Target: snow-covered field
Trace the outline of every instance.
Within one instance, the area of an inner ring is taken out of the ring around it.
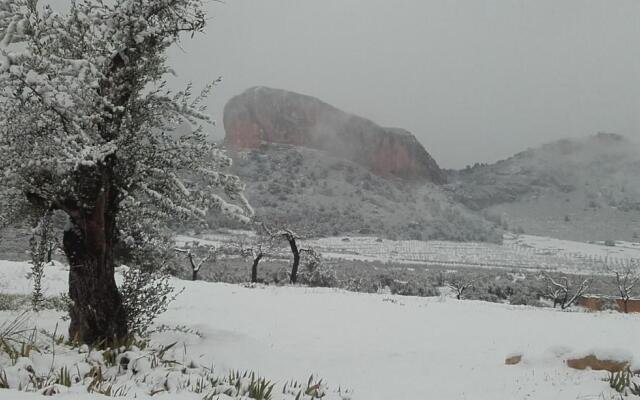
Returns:
[[[299,287],[246,287],[224,284],[175,280],[173,284],[186,290],[157,323],[172,326],[180,325],[197,330],[202,336],[185,334],[177,337],[186,342],[185,350],[205,366],[215,361],[216,371],[223,372],[231,369],[252,370],[281,383],[291,378],[303,381],[312,373],[327,380],[332,387],[351,388],[353,399],[487,399],[608,399],[619,398],[609,388],[603,372],[570,370],[563,362],[569,355],[594,353],[632,359],[637,367],[640,361],[640,318],[636,315],[570,312],[448,299],[363,294],[327,289],[314,289]],[[0,277],[3,292],[28,293],[30,287],[26,275],[28,264],[0,262]],[[64,290],[66,278],[64,268],[59,265],[46,271],[47,293],[54,294]],[[59,322],[59,313],[48,312],[35,317],[33,322],[51,330]],[[1,399],[36,399],[42,397],[0,390]],[[505,357],[517,353],[524,355],[522,364],[513,366],[504,365]],[[153,340],[168,343],[176,339],[176,334],[158,334]],[[87,395],[62,395],[62,399],[86,399]],[[188,397],[165,395],[158,398],[198,399],[202,396]],[[10,318],[10,313],[0,313],[0,319]]]
[[[515,245],[533,249],[536,252],[545,252],[549,254],[580,258],[593,258],[608,259],[614,262],[629,260],[640,260],[640,243],[621,241],[614,241],[615,246],[608,246],[603,242],[594,242],[588,243],[564,240],[548,237],[528,235],[511,235],[505,237],[505,244]]]
[[[558,271],[569,273],[606,273],[608,269],[634,263],[640,266],[640,243],[616,242],[616,246],[606,246],[602,243],[583,243],[529,235],[513,235],[509,234],[504,237],[504,244],[481,243],[471,242],[465,243],[441,241],[393,241],[370,236],[341,236],[306,240],[302,241],[302,246],[311,247],[322,254],[325,259],[391,262],[403,264],[426,264],[457,267],[496,268]],[[207,235],[203,238],[195,238],[181,235],[178,239],[182,243],[195,240],[213,246],[250,239],[250,235],[245,237],[241,230],[224,234]],[[284,246],[281,250],[283,257],[288,257],[288,249]]]

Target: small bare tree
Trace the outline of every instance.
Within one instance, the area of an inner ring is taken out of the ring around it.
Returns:
[[[547,283],[545,293],[546,297],[553,299],[554,307],[555,308],[559,305],[563,310],[572,306],[580,297],[586,293],[590,286],[592,281],[590,278],[585,279],[577,286],[566,276],[555,279],[549,275],[545,275],[545,279]]]
[[[247,244],[242,242],[238,244],[239,252],[242,257],[247,258],[251,258],[252,262],[251,273],[251,283],[258,283],[258,269],[260,261],[265,257],[272,247],[272,242],[270,238],[266,237],[259,237],[255,242]]]
[[[453,275],[445,281],[445,285],[456,293],[456,299],[461,300],[465,292],[470,289],[473,288],[477,280],[475,279],[466,279],[460,275]]]
[[[252,262],[251,273],[251,283],[258,283],[258,271],[259,263],[266,257],[268,253],[272,251],[274,243],[274,238],[263,224],[261,225],[257,224],[255,227],[256,236],[251,238],[244,238],[235,244],[235,250],[244,258],[251,258]]]
[[[267,227],[265,223],[261,223],[262,228],[272,240],[283,239],[287,241],[291,250],[293,256],[293,260],[290,277],[290,283],[295,284],[297,281],[298,271],[302,252],[307,251],[304,249],[300,249],[297,242],[302,238],[290,228],[282,228],[277,230],[273,230]]]
[[[199,279],[199,273],[203,265],[209,261],[215,261],[217,254],[216,248],[205,246],[197,242],[191,242],[184,248],[175,248],[176,252],[184,255],[189,262],[192,272],[192,281],[195,281]],[[204,255],[200,254],[204,253]]]
[[[621,300],[623,304],[623,312],[628,314],[628,303],[632,296],[635,289],[640,282],[640,275],[637,270],[638,266],[632,267],[630,264],[621,271],[613,271],[616,281],[616,285],[618,289]]]

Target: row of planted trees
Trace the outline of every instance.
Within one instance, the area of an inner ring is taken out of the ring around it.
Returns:
[[[543,282],[540,296],[552,302],[554,308],[567,309],[578,303],[583,296],[587,296],[595,281],[594,278],[587,278],[571,275],[543,273],[539,277]],[[615,287],[620,305],[619,310],[625,313],[629,312],[629,304],[640,287],[640,265],[629,265],[618,270],[610,269],[608,277],[603,277],[599,279],[608,279],[610,284]],[[479,279],[469,278],[459,274],[454,274],[451,276],[442,278],[442,285],[448,287],[459,300],[480,284]]]
[[[587,296],[594,282],[594,278],[573,279],[567,275],[563,275],[556,277],[546,274],[545,279],[546,285],[545,296],[553,301],[554,308],[559,307],[562,309],[566,309],[576,304],[583,296]],[[617,297],[621,302],[620,311],[625,313],[629,312],[629,303],[640,286],[640,273],[638,265],[631,265],[617,270],[610,269],[610,278],[617,291]]]
[[[275,257],[277,252],[280,248],[280,244],[284,242],[290,250],[292,258],[291,269],[288,275],[289,283],[296,284],[298,280],[299,269],[303,255],[307,255],[313,260],[318,260],[319,256],[313,249],[301,247],[300,242],[302,237],[289,228],[272,229],[263,223],[255,223],[255,237],[248,240],[239,240],[235,242],[229,242],[213,244],[209,243],[205,240],[194,240],[175,248],[176,253],[183,256],[187,261],[191,270],[191,279],[195,281],[200,278],[200,272],[205,265],[216,262],[220,256],[238,256],[251,260],[251,283],[259,282],[258,272],[260,262],[267,258]]]

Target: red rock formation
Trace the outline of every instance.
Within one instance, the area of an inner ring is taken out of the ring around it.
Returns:
[[[224,111],[225,143],[232,148],[256,148],[263,142],[280,143],[307,147],[326,151],[333,155],[351,160],[368,168],[377,175],[388,177],[396,177],[412,180],[427,180],[438,184],[445,183],[445,175],[434,160],[412,134],[400,129],[383,128],[366,119],[348,114],[312,97],[281,90],[260,87],[250,89],[242,94],[231,99],[227,104]]]

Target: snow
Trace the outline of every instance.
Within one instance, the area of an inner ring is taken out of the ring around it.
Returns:
[[[157,323],[171,327],[180,326],[199,332],[195,334],[166,331],[154,334],[154,342],[167,344],[179,340],[191,357],[203,366],[215,364],[216,372],[252,370],[281,383],[290,378],[305,382],[310,374],[324,378],[332,387],[351,388],[353,399],[521,399],[555,399],[614,398],[602,372],[570,370],[562,362],[571,355],[592,353],[631,360],[638,365],[640,350],[636,343],[640,333],[640,318],[632,314],[564,312],[556,310],[438,298],[425,298],[353,293],[340,290],[265,286],[248,287],[225,284],[174,280],[173,284],[186,289]],[[0,280],[15,292],[29,293],[29,284],[25,276],[29,269],[27,264],[1,261]],[[46,281],[49,294],[64,290],[65,271],[60,264],[46,269]],[[66,329],[58,313],[44,312],[34,320],[40,327]],[[0,399],[37,399],[39,395],[0,391]],[[505,357],[522,353],[522,363],[512,366],[504,365]],[[63,394],[60,399],[93,399],[87,394]],[[179,400],[200,398],[185,394],[166,397]],[[11,313],[1,312],[0,320],[9,319]]]
[[[32,290],[32,282],[26,277],[31,271],[31,265],[23,262],[0,261],[0,292],[6,294],[30,294]],[[68,280],[67,275],[68,267],[54,261],[52,265],[45,266],[42,282],[43,295],[52,296],[66,292],[68,285]]]
[[[579,350],[606,346],[610,343],[634,350],[634,338],[640,334],[640,320],[636,317],[608,314],[565,313],[546,310],[472,302],[358,294],[332,290],[296,288],[272,288],[248,289],[235,286],[201,283],[188,288],[189,296],[216,300],[193,305],[186,297],[179,299],[164,320],[210,328],[212,318],[220,328],[204,333],[217,339],[206,349],[216,357],[218,364],[230,368],[254,368],[271,376],[295,376],[302,371],[312,371],[336,384],[353,388],[355,397],[371,399],[406,398],[472,398],[491,399],[524,397],[527,393],[533,398],[573,398],[587,394],[597,395],[607,390],[600,373],[570,371],[549,351],[558,346]],[[527,366],[504,366],[504,357],[515,352],[523,353]],[[397,303],[384,301],[385,297],[395,299]]]
[[[528,235],[509,236],[507,240],[511,243],[554,254],[571,256],[572,255],[586,258],[591,257],[606,258],[618,260],[636,260],[640,259],[640,243],[636,243],[621,241],[616,241],[614,246],[607,246],[602,242],[587,243],[564,240],[547,237]]]

